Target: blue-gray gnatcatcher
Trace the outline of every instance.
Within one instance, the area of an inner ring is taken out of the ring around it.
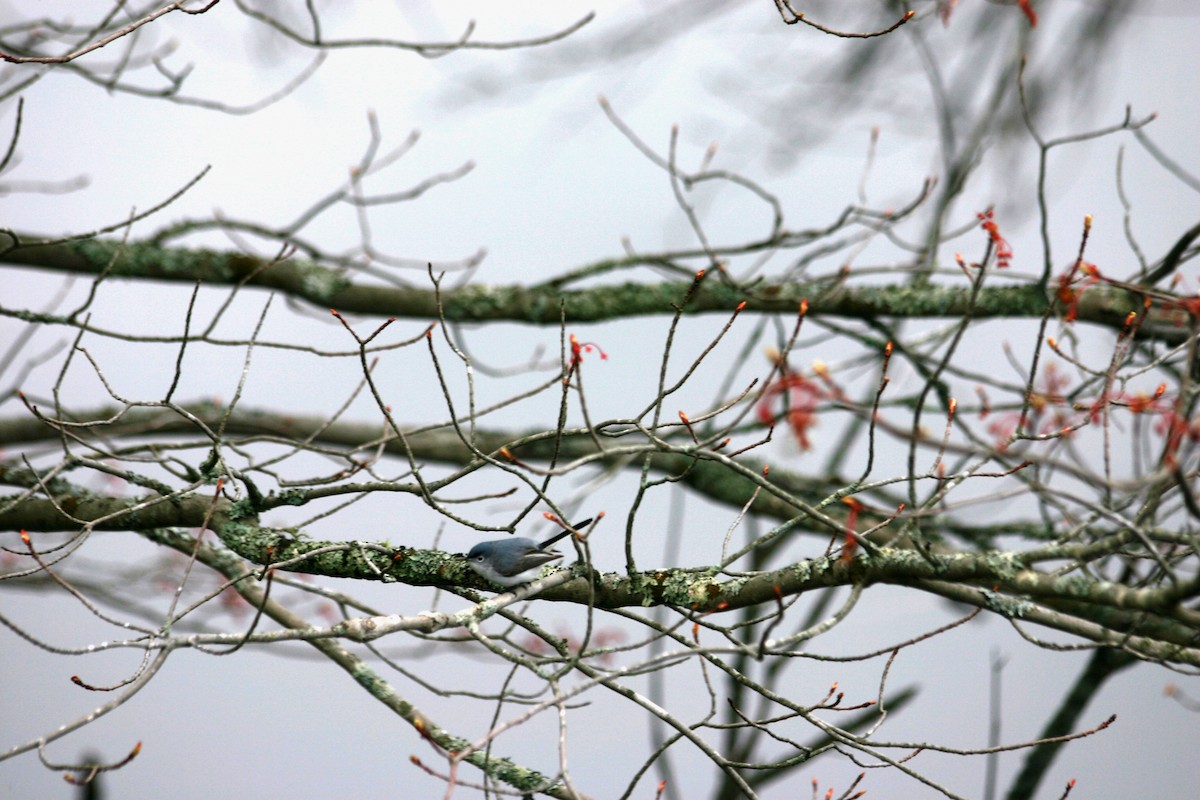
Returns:
[[[562,553],[548,548],[561,539],[587,526],[593,521],[589,519],[577,523],[539,543],[524,537],[515,537],[481,542],[473,546],[467,556],[470,567],[478,574],[492,583],[507,587],[516,586],[533,580],[538,577],[541,567],[550,562],[562,558]]]

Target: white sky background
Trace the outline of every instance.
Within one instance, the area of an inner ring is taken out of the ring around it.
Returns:
[[[371,192],[399,191],[470,160],[477,166],[466,178],[370,215],[374,245],[393,256],[452,261],[488,249],[474,280],[490,283],[530,282],[622,252],[622,236],[642,251],[695,245],[665,177],[611,126],[596,103],[601,93],[643,139],[664,153],[672,124],[680,124],[680,161],[694,168],[711,142],[720,142],[715,166],[742,171],[781,195],[792,228],[826,225],[856,196],[871,126],[882,128],[878,155],[867,185],[872,206],[900,205],[936,166],[937,145],[922,76],[902,73],[845,119],[829,120],[816,108],[810,128],[794,132],[801,157],[785,162],[777,134],[757,120],[755,109],[783,85],[820,80],[823,61],[839,48],[860,46],[781,23],[768,0],[758,0],[629,59],[601,58],[574,68],[568,60],[652,9],[654,4],[493,3],[369,4],[327,17],[327,35],[389,35],[428,40],[454,38],[473,17],[481,40],[545,34],[596,10],[599,18],[572,39],[533,52],[460,52],[432,62],[403,52],[338,52],[294,95],[252,116],[232,116],[103,92],[68,75],[52,75],[27,92],[19,166],[2,178],[15,182],[88,176],[89,187],[72,195],[0,194],[0,225],[52,235],[96,228],[161,201],[210,163],[211,173],[162,216],[134,227],[135,237],[175,218],[212,214],[281,225],[342,182],[367,143],[367,110],[377,114],[386,152],[418,128],[422,138],[410,154],[366,184]],[[180,652],[142,694],[115,714],[50,749],[63,762],[92,747],[111,759],[142,739],[143,755],[107,780],[112,797],[209,797],[219,791],[251,791],[260,796],[438,797],[441,786],[407,763],[410,753],[436,764],[436,755],[347,678],[315,659],[241,654],[227,660]],[[924,700],[886,729],[893,738],[978,746],[985,744],[989,652],[1007,655],[1005,698],[1020,710],[1004,718],[1006,742],[1035,736],[1082,661],[1032,649],[996,619],[906,652],[892,672],[892,687],[922,683]],[[1065,748],[1042,792],[1049,798],[1072,776],[1084,797],[1184,797],[1193,792],[1200,719],[1161,695],[1170,673],[1137,668],[1118,675],[1091,705],[1084,726],[1118,713],[1112,730]],[[1158,111],[1150,138],[1195,175],[1199,74],[1194,65],[1200,9],[1179,0],[1144,3],[1089,95],[1042,129],[1050,137],[1118,122],[1131,102],[1135,117]],[[1133,270],[1114,187],[1115,153],[1124,143],[1133,228],[1149,257],[1158,258],[1198,216],[1200,202],[1124,135],[1057,153],[1051,164],[1054,242],[1059,266],[1073,257],[1083,214],[1097,215],[1089,255],[1104,271],[1126,276]],[[147,34],[180,42],[172,66],[195,62],[188,94],[249,103],[283,85],[311,56],[255,29],[227,2],[202,17],[168,16]],[[7,747],[76,717],[104,701],[69,684],[70,673],[99,684],[129,673],[130,654],[83,660],[48,657],[0,629],[0,725]],[[571,769],[581,791],[614,795],[648,750],[642,720],[630,708],[602,703],[573,712]],[[357,378],[354,363],[256,359],[245,402],[319,414],[334,410]],[[587,362],[596,418],[628,413],[627,388],[646,382],[648,341],[656,354],[665,322],[635,320],[576,329],[610,352],[609,362]],[[1030,189],[1032,148],[1003,150],[1010,163],[985,165],[958,216],[995,204],[1022,270],[1040,268]],[[856,625],[821,643],[826,652],[857,652],[937,626],[956,612],[908,591],[871,590]],[[97,323],[143,333],[180,330],[187,289],[114,282],[104,286],[96,308]],[[375,498],[323,530],[326,535],[428,546],[439,521],[404,497]],[[4,591],[0,606],[58,643],[74,647],[116,634],[80,620],[75,605]],[[696,195],[710,236],[721,243],[758,237],[770,223],[764,206],[728,189]],[[476,356],[499,367],[523,363],[536,346],[557,349],[557,331],[505,324],[467,340]],[[95,344],[109,380],[132,396],[152,396],[171,375],[174,349],[161,362]],[[229,398],[237,385],[242,351],[193,353],[179,396]],[[873,694],[881,664],[831,666],[803,662],[789,672],[816,701],[834,680],[865,698]],[[63,797],[70,788],[28,756],[0,764],[0,797]],[[267,337],[349,346],[340,327],[288,313],[278,298],[266,325]],[[6,306],[37,308],[61,286],[53,275],[6,270],[0,293]],[[383,379],[409,419],[444,418],[440,396],[419,394],[425,375],[395,373]],[[919,765],[967,796],[978,795],[985,762],[923,755]],[[534,734],[505,737],[498,752],[553,773],[548,717]],[[483,733],[487,719],[465,720],[465,704],[425,696],[396,679],[434,719],[466,737]],[[480,656],[457,660],[441,674],[450,687],[494,690],[502,667]],[[361,238],[353,213],[343,207],[305,232],[328,250],[353,247]],[[430,595],[387,587],[337,586],[392,611],[418,611]],[[678,745],[678,797],[702,797],[713,771]],[[954,54],[979,0],[962,0],[951,26],[927,28],[936,51]],[[585,515],[606,508],[615,542],[629,484],[617,483],[576,505]],[[872,773],[871,796],[932,797],[927,789],[895,774]],[[266,295],[246,292],[227,322],[229,335],[248,336]],[[858,770],[825,758],[796,775],[843,789]],[[731,92],[728,76],[776,51],[775,69]],[[734,514],[690,505],[684,520],[725,530]],[[0,3],[0,19],[44,12],[72,3]],[[1083,0],[1051,0],[1058,25],[1090,10]],[[26,391],[44,395],[54,378],[59,359],[30,375]],[[1050,24],[1036,30],[1032,70],[1057,33]],[[476,534],[447,528],[442,547],[465,551]],[[765,797],[789,797],[808,788],[794,782],[767,790]],[[619,553],[597,549],[601,569],[619,568]],[[1001,788],[1020,764],[1020,754],[1003,759]],[[658,502],[641,523],[666,522],[666,502]],[[89,382],[81,374],[67,384],[86,403]],[[784,466],[798,455],[781,442],[773,456]],[[967,255],[983,251],[981,234],[960,244]],[[15,111],[0,107],[0,129],[6,137]],[[861,263],[886,263],[887,251],[868,250]],[[62,339],[63,331],[42,331],[40,348]],[[421,321],[400,320],[403,337],[421,330]],[[655,780],[647,776],[635,796],[651,797]],[[17,414],[19,403],[5,397],[0,414]],[[2,318],[0,343],[19,329]],[[512,507],[488,507],[500,522]],[[698,342],[712,324],[694,322]],[[223,236],[196,240],[225,248]],[[105,542],[115,558],[127,544]],[[711,561],[707,550],[684,563]],[[211,314],[217,295],[200,300]]]

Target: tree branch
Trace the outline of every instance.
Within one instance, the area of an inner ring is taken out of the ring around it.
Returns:
[[[227,285],[241,284],[277,290],[327,309],[384,316],[432,319],[439,315],[438,298],[433,289],[360,284],[345,278],[344,273],[301,258],[278,262],[238,253],[101,240],[72,240],[41,244],[24,244],[26,236],[10,234],[14,244],[0,255],[0,262],[68,273],[102,274],[107,268],[112,277]],[[1051,299],[1035,285],[984,287],[975,294],[970,287],[892,285],[846,286],[836,281],[761,283],[746,287],[710,280],[694,291],[683,313],[728,312],[744,301],[746,312],[791,314],[807,298],[810,314],[855,318],[1043,318],[1051,307]],[[562,304],[572,322],[588,322],[667,313],[692,283],[672,281],[650,284],[633,282],[578,290],[562,290],[550,285],[471,285],[441,293],[442,311],[447,321],[512,321],[558,325]],[[1076,319],[1122,331],[1129,313],[1143,309],[1140,295],[1110,287],[1095,287],[1079,295]],[[1151,314],[1139,335],[1173,341],[1185,340],[1189,332]],[[55,316],[20,314],[31,321],[61,325],[68,321]]]

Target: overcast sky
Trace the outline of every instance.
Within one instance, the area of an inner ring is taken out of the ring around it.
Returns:
[[[105,92],[69,74],[53,74],[27,91],[19,163],[2,181],[66,181],[85,175],[86,188],[70,193],[0,193],[4,227],[50,235],[94,229],[161,202],[208,166],[211,172],[161,216],[138,224],[134,238],[174,219],[213,214],[282,226],[343,181],[368,144],[368,113],[377,118],[385,152],[420,131],[412,151],[366,184],[370,192],[398,192],[471,163],[471,171],[415,200],[373,211],[369,235],[379,251],[413,260],[403,277],[421,284],[426,259],[448,266],[487,251],[472,280],[489,283],[531,282],[623,251],[623,239],[643,251],[696,246],[666,179],[607,119],[597,99],[603,94],[627,125],[661,153],[678,123],[681,163],[696,166],[716,141],[714,166],[743,171],[780,195],[792,228],[826,225],[857,197],[872,127],[881,129],[877,157],[864,187],[874,207],[903,205],[937,167],[936,128],[920,74],[896,74],[893,85],[873,85],[844,117],[816,108],[811,123],[795,128],[795,153],[763,109],[788,84],[821,81],[823,65],[853,43],[783,24],[768,0],[719,11],[713,2],[667,18],[660,44],[626,53],[611,43],[654,11],[654,3],[370,4],[328,18],[328,35],[393,35],[411,39],[453,39],[473,17],[481,40],[545,34],[597,11],[597,19],[563,43],[527,52],[470,51],[435,60],[384,50],[336,53],[297,92],[257,113],[239,116]],[[211,797],[215,791],[248,791],[261,796],[438,797],[442,786],[408,764],[409,754],[436,761],[416,737],[344,676],[296,648],[292,659],[251,652],[225,659],[181,652],[134,702],[50,750],[62,762],[93,748],[112,759],[141,739],[146,749],[134,764],[107,778],[112,797]],[[1141,3],[1125,39],[1042,132],[1051,137],[1120,122],[1129,103],[1135,116],[1160,115],[1147,132],[1157,145],[1197,175],[1200,7],[1182,0]],[[1033,737],[1082,662],[1033,649],[996,619],[936,641],[896,667],[892,685],[924,684],[927,699],[898,738],[984,745],[989,657],[1006,655],[1006,698],[1027,711],[1005,719],[1005,740]],[[1051,798],[1066,777],[1080,777],[1082,797],[1185,797],[1195,793],[1194,755],[1200,747],[1198,718],[1162,696],[1170,673],[1140,668],[1117,677],[1094,701],[1084,725],[1118,713],[1113,730],[1067,747],[1042,795]],[[1149,255],[1157,258],[1198,218],[1200,200],[1160,168],[1128,135],[1078,147],[1050,162],[1058,263],[1070,261],[1084,214],[1096,215],[1091,252],[1117,275],[1134,271],[1114,181],[1117,149],[1125,145],[1125,188],[1133,206],[1128,223]],[[196,64],[188,94],[248,104],[279,89],[314,57],[252,26],[227,1],[204,16],[169,15],[147,32],[158,41],[178,40],[169,65]],[[68,683],[75,672],[98,684],[129,673],[129,655],[105,654],[84,665],[26,648],[10,631],[0,630],[0,717],[9,747],[104,703]],[[1041,251],[1032,217],[1032,147],[1004,148],[1003,163],[986,165],[963,201],[963,214],[992,204],[1015,220],[1007,233],[1017,254]],[[609,761],[636,764],[647,752],[648,733],[613,723],[610,704],[574,711],[576,785],[605,797]],[[956,616],[957,610],[897,589],[872,590],[861,625],[823,644],[849,652],[917,633]],[[256,363],[247,402],[321,414],[336,406],[356,371],[350,363],[294,389],[296,364],[285,360]],[[97,323],[142,332],[177,329],[186,295],[180,288],[116,284],[95,306]],[[623,388],[645,377],[638,351],[661,324],[636,320],[586,329],[612,355],[595,395],[597,417],[625,412]],[[73,603],[4,589],[0,607],[67,647],[115,635],[80,618]],[[710,236],[725,243],[761,236],[771,223],[767,208],[746,193],[727,188],[694,196]],[[470,340],[479,358],[501,367],[521,364],[538,345],[557,349],[557,331],[504,325]],[[69,788],[30,755],[0,764],[0,796],[67,797]],[[180,395],[230,397],[241,367],[241,355],[197,353]],[[880,665],[805,665],[795,672],[815,701],[836,680],[870,694]],[[5,269],[4,306],[38,308],[61,286],[53,275]],[[104,362],[108,379],[137,397],[174,366],[111,357]],[[1061,11],[1036,31],[1031,69],[1094,4],[1080,0],[1051,0]],[[352,210],[342,207],[304,232],[331,251],[353,248],[363,236]],[[968,796],[977,796],[983,761],[930,756],[922,764]],[[497,665],[479,657],[444,659],[446,685],[495,689]],[[344,342],[336,327],[287,315],[281,308],[268,319],[268,335]],[[385,504],[358,511],[343,538],[396,538],[395,511]],[[949,27],[928,26],[933,49],[959,59],[975,0],[962,0]],[[395,611],[418,611],[429,595],[375,586],[341,587]],[[627,507],[628,482],[616,482],[594,498],[574,498],[583,512]],[[872,775],[871,796],[927,797],[907,778]],[[712,771],[686,755],[680,797],[702,797]],[[824,760],[804,775],[843,788],[857,771],[851,764]],[[532,732],[528,748],[516,736],[504,740],[506,753],[553,773]],[[452,730],[466,713],[459,704],[412,691]],[[6,20],[77,3],[0,2]],[[443,418],[439,397],[409,397],[414,419]],[[46,394],[56,375],[51,365],[31,374],[26,391]],[[465,551],[475,534],[451,528],[441,546]],[[125,544],[96,541],[94,557],[125,558]],[[239,323],[245,336],[264,298],[253,294]],[[413,512],[429,529],[417,546],[429,546],[438,522],[431,513]],[[619,554],[598,549],[601,569],[618,569]],[[0,129],[10,130],[16,106],[0,105]],[[765,797],[791,797],[807,788],[775,786]],[[221,234],[206,234],[193,242],[232,248]],[[21,328],[0,318],[0,343]],[[883,264],[892,253],[879,248],[862,259]],[[1139,729],[1169,727],[1169,736],[1142,737]],[[15,415],[20,403],[5,397],[0,414]],[[649,519],[666,519],[664,503],[648,510]],[[548,719],[535,728],[542,740],[554,731]],[[64,333],[39,333],[47,348]],[[464,729],[480,733],[488,720],[473,720]],[[1006,776],[1020,764],[1014,755],[1003,762]],[[797,457],[781,443],[777,458]],[[579,621],[564,609],[563,626]]]

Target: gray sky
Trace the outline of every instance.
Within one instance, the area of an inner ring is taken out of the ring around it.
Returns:
[[[472,279],[488,283],[530,282],[621,252],[624,237],[640,251],[695,246],[695,238],[673,201],[668,180],[607,121],[596,99],[604,94],[628,126],[663,153],[673,124],[680,125],[680,162],[695,167],[712,141],[720,143],[713,166],[743,171],[779,194],[792,228],[825,225],[856,197],[872,126],[881,128],[877,158],[866,185],[872,206],[900,205],[936,166],[937,144],[921,76],[904,72],[843,118],[820,117],[796,133],[800,157],[783,164],[761,105],[788,83],[820,82],[822,65],[849,43],[780,23],[771,3],[761,0],[687,29],[641,55],[602,57],[606,35],[651,12],[651,4],[488,4],[380,3],[331,16],[328,32],[451,38],[473,17],[484,40],[532,35],[563,27],[594,9],[599,17],[571,40],[532,52],[460,52],[435,61],[381,50],[335,54],[296,93],[256,114],[236,116],[105,93],[69,75],[52,75],[27,92],[19,166],[3,178],[13,181],[88,179],[87,189],[68,194],[0,194],[6,227],[50,234],[93,229],[161,201],[210,164],[212,172],[161,216],[134,227],[134,237],[176,218],[214,213],[280,226],[341,183],[367,144],[369,110],[377,117],[385,151],[421,130],[412,151],[366,184],[370,192],[395,192],[473,161],[470,174],[412,201],[372,212],[370,234],[376,249],[414,260],[404,278],[420,284],[424,260],[455,261],[488,251]],[[49,749],[53,760],[67,761],[92,748],[113,759],[141,739],[145,750],[133,764],[107,778],[112,797],[208,797],[221,790],[268,796],[438,797],[444,786],[408,764],[410,753],[436,765],[435,753],[345,677],[295,646],[289,659],[251,650],[226,659],[183,651],[131,704]],[[992,652],[1006,656],[1004,741],[1034,737],[1082,659],[1033,649],[999,619],[990,618],[903,654],[891,673],[890,686],[923,685],[922,701],[888,725],[892,739],[985,745],[988,665]],[[1191,760],[1200,745],[1198,718],[1162,695],[1165,684],[1189,679],[1141,667],[1118,676],[1096,698],[1081,724],[1119,715],[1113,729],[1065,748],[1041,794],[1050,798],[1072,776],[1082,797],[1184,797],[1195,790]],[[1183,0],[1144,3],[1096,84],[1042,132],[1052,137],[1119,122],[1128,102],[1136,116],[1158,112],[1149,137],[1195,175],[1199,74],[1193,64],[1200,10]],[[1117,148],[1125,145],[1125,189],[1133,204],[1129,223],[1149,256],[1159,257],[1197,217],[1200,202],[1123,135],[1052,155],[1053,240],[1059,265],[1072,259],[1083,214],[1096,215],[1089,253],[1114,275],[1133,271],[1114,183]],[[196,63],[190,94],[248,103],[277,89],[312,57],[249,27],[230,2],[201,17],[170,15],[152,28],[158,41],[179,40],[169,64]],[[108,699],[73,687],[71,673],[98,685],[127,676],[137,656],[112,652],[80,661],[37,652],[0,628],[0,711],[7,747],[75,718]],[[626,777],[649,749],[644,719],[597,693],[592,706],[572,712],[571,769],[580,790],[611,797],[614,762]],[[628,413],[628,393],[646,382],[645,341],[660,342],[664,321],[635,320],[579,329],[611,353],[609,362],[589,362],[596,418]],[[936,627],[960,612],[912,591],[871,590],[855,625],[822,642],[823,652],[856,653]],[[246,402],[319,414],[335,408],[358,373],[348,360],[298,378],[313,362],[276,356],[255,361]],[[1031,149],[1027,144],[1002,151],[1011,164],[987,164],[960,205],[960,218],[992,204],[1015,215],[1006,233],[1018,258],[1040,251],[1029,192]],[[96,322],[140,332],[178,330],[187,293],[176,287],[109,284],[96,306]],[[433,513],[381,497],[325,525],[324,535],[430,545],[438,522]],[[120,635],[93,622],[73,602],[2,589],[0,610],[66,648]],[[762,235],[771,220],[764,205],[733,189],[694,195],[710,236],[725,243]],[[818,700],[834,680],[863,701],[877,690],[881,661],[852,665],[798,661],[788,673],[796,697]],[[557,351],[557,330],[503,325],[468,339],[473,355],[496,366],[521,365],[539,345]],[[236,386],[242,353],[195,352],[180,395],[229,398]],[[496,690],[505,667],[478,653],[422,661],[403,655],[456,689]],[[65,797],[70,789],[29,755],[0,764],[0,796]],[[106,377],[134,397],[159,392],[174,364],[126,358],[117,349],[103,355]],[[397,684],[440,722],[470,738],[487,730],[486,708],[454,698],[435,698],[396,676]],[[553,721],[548,717],[501,741],[499,752],[553,773]],[[276,301],[266,335],[347,345],[339,327],[290,314]],[[923,754],[918,764],[967,796],[979,796],[984,761]],[[45,273],[5,272],[4,305],[38,308],[60,285]],[[392,612],[428,608],[430,593],[393,587],[334,585]],[[330,250],[354,247],[362,237],[352,211],[343,207],[305,232]],[[632,482],[618,481],[581,500],[584,513],[606,508],[615,543]],[[1090,2],[1055,0],[1061,12],[1035,34],[1034,71],[1067,22],[1089,14]],[[440,397],[404,391],[404,375],[386,376],[408,419],[444,418]],[[713,769],[679,746],[679,797],[702,797]],[[950,26],[928,28],[934,51],[954,54],[978,0],[963,0]],[[114,560],[157,557],[152,548],[109,535],[89,544],[89,557]],[[859,770],[847,762],[824,758],[799,774],[841,791]],[[870,774],[870,796],[934,796],[899,774]],[[719,542],[734,513],[691,505],[684,519]],[[266,297],[251,293],[225,324],[247,336]],[[702,713],[695,665],[672,698]],[[774,71],[738,84],[739,70],[778,50]],[[54,380],[57,361],[32,373],[26,391],[45,394]],[[441,543],[446,550],[466,550],[476,535],[450,526]],[[67,384],[83,406],[97,389],[82,372]],[[0,10],[15,17],[52,4],[9,1]],[[860,263],[885,263],[895,252],[874,242]],[[620,553],[597,545],[599,567],[619,569]],[[567,629],[580,621],[573,609],[544,614]],[[644,522],[667,520],[665,496],[648,508]],[[771,453],[785,466],[800,455],[783,441]],[[792,797],[808,787],[775,785],[765,797]],[[1020,764],[1019,754],[1003,758],[1001,787]],[[11,127],[14,105],[0,106],[0,128]],[[195,242],[226,248],[226,239],[213,233]],[[655,780],[645,779],[635,796],[652,797]],[[712,331],[712,323],[695,322],[696,342]],[[0,342],[19,328],[0,318]],[[404,336],[422,329],[422,322],[401,320]],[[65,334],[46,330],[39,346],[49,346]],[[496,522],[512,513],[512,505],[494,504]],[[21,406],[8,398],[0,413],[14,416]],[[464,601],[442,597],[443,608],[456,611]]]

